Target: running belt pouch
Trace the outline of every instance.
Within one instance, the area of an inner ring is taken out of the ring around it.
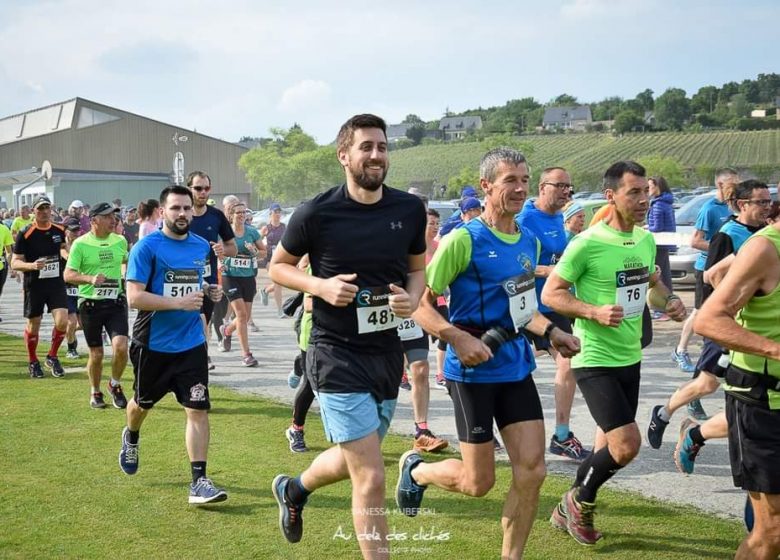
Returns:
[[[727,384],[739,388],[749,389],[749,391],[728,391],[730,395],[749,404],[768,408],[767,386],[775,387],[780,381],[773,377],[766,375],[762,375],[751,372],[730,364],[726,372],[725,379]]]
[[[303,292],[299,292],[294,295],[289,297],[283,302],[282,307],[282,312],[288,317],[293,317],[297,308],[302,304],[304,295],[303,296]]]

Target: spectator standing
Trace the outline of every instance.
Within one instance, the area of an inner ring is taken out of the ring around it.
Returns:
[[[647,220],[648,230],[653,233],[676,232],[676,225],[673,205],[674,198],[664,177],[656,176],[648,179],[650,199],[650,207]],[[671,290],[672,286],[672,281],[669,255],[674,245],[656,243],[656,265],[660,269],[661,279],[665,286]],[[652,314],[653,320],[668,320],[668,315],[656,309]]]

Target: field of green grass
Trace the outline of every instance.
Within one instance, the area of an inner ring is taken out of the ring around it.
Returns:
[[[229,501],[201,509],[187,505],[189,466],[184,448],[184,413],[172,397],[167,397],[149,414],[140,436],[140,470],[133,476],[124,475],[116,463],[125,411],[90,409],[88,383],[84,371],[70,372],[62,379],[30,379],[27,374],[22,340],[0,334],[0,533],[0,557],[4,559],[94,558],[173,559],[350,559],[360,557],[350,517],[350,486],[347,481],[313,493],[304,512],[305,532],[301,544],[289,545],[278,532],[278,509],[270,490],[271,479],[279,472],[298,474],[326,446],[318,417],[312,416],[307,424],[307,442],[313,451],[306,454],[291,454],[282,433],[290,420],[290,407],[218,387],[212,387],[211,437],[209,475],[229,492]],[[745,533],[740,523],[711,517],[691,508],[675,507],[636,495],[604,490],[600,495],[596,524],[606,537],[594,548],[585,548],[549,525],[548,516],[570,481],[550,475],[542,489],[539,509],[526,551],[527,559],[629,559],[633,560],[730,558]],[[427,514],[413,519],[392,512],[388,519],[391,532],[408,540],[394,544],[395,558],[488,560],[499,556],[501,538],[500,513],[511,475],[507,464],[499,464],[495,488],[484,498],[473,499],[429,488],[423,504]],[[410,446],[409,438],[389,436],[384,446],[388,489],[387,508],[395,508],[391,494],[396,481],[398,457]],[[126,372],[128,392],[131,372]]]
[[[602,173],[612,163],[621,159],[639,159],[645,156],[661,155],[675,158],[686,168],[691,170],[703,165],[715,167],[730,166],[741,168],[756,166],[780,166],[780,130],[759,131],[671,132],[618,135],[608,134],[581,134],[531,135],[523,136],[519,139],[533,148],[529,159],[534,170],[557,165],[578,173]],[[476,168],[485,149],[479,143],[457,143],[422,146],[391,152],[388,184],[403,187],[413,181],[435,180],[440,183],[457,174],[466,166]]]

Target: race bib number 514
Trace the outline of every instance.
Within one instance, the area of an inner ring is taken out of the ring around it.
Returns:
[[[361,334],[376,332],[397,328],[400,322],[400,318],[396,317],[389,307],[389,297],[390,293],[389,288],[383,287],[375,288],[364,288],[359,291],[356,298],[358,333]]]

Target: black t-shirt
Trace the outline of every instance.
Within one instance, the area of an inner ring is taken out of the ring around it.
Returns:
[[[200,216],[194,216],[190,225],[190,231],[206,239],[209,243],[216,242],[221,238],[224,241],[229,241],[235,237],[235,235],[229,222],[223,213],[215,208],[210,206],[206,206],[206,212]],[[204,280],[212,284],[216,283],[217,273],[217,258],[212,250],[209,254],[210,268],[210,275],[205,275]]]
[[[52,222],[47,229],[41,229],[33,222],[17,234],[17,238],[13,250],[14,254],[23,255],[25,262],[33,262],[42,257],[48,259],[44,270],[29,272],[24,272],[24,288],[27,289],[48,286],[64,286],[63,274],[65,261],[61,258],[60,250],[65,242],[65,231],[61,225]]]
[[[362,204],[349,197],[346,184],[326,191],[300,207],[292,215],[281,241],[286,251],[296,256],[309,254],[313,276],[326,279],[339,274],[357,273],[357,278],[351,282],[359,286],[358,297],[347,307],[334,307],[319,298],[313,298],[311,343],[321,342],[343,347],[358,353],[402,352],[396,327],[385,328],[393,321],[386,306],[386,293],[390,283],[405,286],[409,256],[425,253],[426,212],[422,203],[416,196],[382,185],[382,199],[374,204]],[[371,288],[377,289],[373,296],[369,292]]]

